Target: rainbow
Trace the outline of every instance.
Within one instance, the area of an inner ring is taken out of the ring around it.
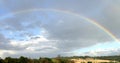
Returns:
[[[81,18],[84,19],[92,24],[96,26],[100,29],[104,31],[106,33],[117,42],[119,42],[119,38],[118,40],[117,37],[113,34],[111,33],[113,32],[111,32],[106,28],[98,23],[94,20],[80,15],[76,13],[65,10],[61,10],[53,9],[44,9],[38,8],[40,9],[30,9],[18,11],[9,13],[9,14],[3,16],[2,15],[0,20],[5,18],[9,16],[10,15],[14,15],[23,13],[27,12],[38,11],[51,11],[60,12],[73,15]]]

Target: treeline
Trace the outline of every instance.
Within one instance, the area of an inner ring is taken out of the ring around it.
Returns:
[[[74,58],[75,59],[80,58],[85,59],[89,58],[98,59],[106,60],[119,61],[120,63],[120,55],[117,55],[113,56],[97,56],[93,57],[89,56],[78,56],[68,57],[66,58],[73,59]]]
[[[59,56],[55,58],[41,58],[41,57],[38,59],[33,59],[21,56],[22,57],[16,58],[7,57],[4,59],[0,58],[0,63],[73,63],[75,62],[69,59],[79,59],[77,58],[85,59],[89,58],[98,59],[102,59],[107,60],[116,61],[120,62],[120,56],[99,56],[95,57],[85,56],[79,56],[65,57],[61,57]]]
[[[120,56],[100,56],[98,57],[93,57],[95,58],[108,60],[112,60],[115,61],[113,60],[118,61],[120,62]]]
[[[66,58],[59,57],[53,58],[45,58],[33,59],[21,56],[22,57],[16,58],[7,57],[4,59],[0,58],[0,63],[74,63],[74,62]]]

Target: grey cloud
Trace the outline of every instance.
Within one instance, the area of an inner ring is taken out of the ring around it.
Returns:
[[[96,44],[97,43],[103,42],[110,41],[113,39],[109,36],[103,31],[91,23],[87,21],[86,20],[79,17],[74,16],[70,14],[58,13],[51,12],[53,13],[52,18],[48,18],[51,17],[51,14],[50,14],[46,12],[43,13],[45,13],[44,17],[45,19],[47,14],[48,17],[45,21],[47,22],[39,21],[40,20],[37,21],[33,19],[30,18],[30,16],[28,19],[25,18],[29,17],[28,16],[24,15],[18,16],[13,19],[6,20],[5,23],[4,21],[5,26],[13,27],[15,31],[20,31],[19,33],[23,33],[25,32],[21,32],[20,30],[24,31],[28,31],[28,29],[30,29],[34,30],[34,28],[39,27],[45,29],[46,34],[45,38],[46,38],[50,41],[46,42],[40,42],[37,44],[29,44],[29,41],[28,44],[19,46],[16,46],[10,45],[9,42],[6,48],[2,48],[2,49],[11,50],[21,51],[26,49],[27,48],[32,47],[36,49],[34,49],[37,53],[37,51],[41,52],[42,51],[48,52],[48,54],[51,53],[50,54],[54,52],[54,53],[59,54],[64,54],[62,55],[66,54],[63,52],[68,52],[85,47],[91,46]],[[55,49],[50,47],[41,48],[41,46],[47,46],[50,45],[58,49],[54,51],[51,50],[53,50]],[[23,22],[29,22],[28,26],[24,26],[20,23],[25,23]],[[34,39],[35,40],[39,38],[32,38],[27,41]],[[27,15],[32,15],[28,13]],[[18,21],[15,20],[18,19]],[[10,29],[11,31],[13,30],[11,29]],[[38,48],[35,47],[38,46]],[[26,20],[28,20],[29,21],[26,21]],[[46,53],[41,53],[44,54]],[[38,14],[37,16],[39,16]],[[24,18],[22,18],[23,16]],[[53,51],[51,52],[49,51]],[[21,54],[20,52],[19,54]],[[53,53],[52,55],[54,55]],[[52,41],[53,40],[55,41]]]
[[[43,0],[45,1],[41,0],[27,0],[13,1],[6,0],[5,2],[4,0],[4,5],[10,9],[10,11],[14,11],[12,12],[17,11],[24,10],[34,8],[42,8],[57,9],[63,9],[71,11],[75,11],[79,13],[83,14],[87,16],[88,15],[93,15],[93,10],[95,14],[102,10],[103,8],[104,10],[104,6],[105,6],[111,1],[109,0],[98,0],[100,1],[96,0],[90,0],[92,1],[86,0],[83,1],[79,0],[72,1],[72,0],[71,1],[67,0],[62,0],[58,1],[54,0],[48,1],[50,0]],[[14,3],[16,4],[13,4]],[[77,4],[74,4],[75,3]]]
[[[57,43],[56,45],[58,46],[56,47],[60,49],[60,51],[69,52],[77,49],[81,49],[82,48],[91,46],[97,44],[97,41],[92,40],[90,41],[89,41],[85,40],[87,41],[83,40],[62,40],[58,42]]]
[[[28,55],[27,51],[19,52],[21,53],[16,53],[16,55],[11,55],[14,56],[24,55],[28,56],[31,55],[31,57],[39,56],[54,56],[58,54],[59,54],[65,55],[66,53],[64,52],[70,52],[74,50],[90,46],[103,42],[112,41],[113,39],[109,36],[102,30],[97,27],[91,23],[79,17],[74,16],[70,14],[65,14],[61,12],[60,13],[56,13],[52,11],[45,12],[39,11],[41,12],[36,12],[32,11],[34,12],[29,12],[17,14],[14,15],[14,13],[12,18],[7,18],[0,21],[0,29],[9,30],[13,32],[18,32],[19,36],[19,37],[23,37],[27,35],[30,39],[27,40],[35,40],[39,38],[40,37],[35,37],[31,38],[34,34],[28,30],[35,30],[35,28],[41,28],[45,29],[45,38],[46,38],[50,41],[46,42],[39,42],[38,44],[34,44],[28,43],[27,45],[15,46],[11,45],[9,41],[2,35],[0,35],[0,41],[2,42],[6,42],[8,43],[3,43],[0,47],[1,49],[10,50],[21,51],[27,49],[25,48],[34,47],[39,47],[35,49],[34,50],[39,53],[29,53]],[[116,17],[120,15],[119,10],[119,4],[115,4],[115,3],[110,7],[108,6],[112,3],[107,2],[111,0],[109,0],[103,1],[105,0],[99,0],[101,1],[95,0],[91,0],[91,2],[89,2],[89,0],[80,1],[80,0],[73,1],[77,4],[73,4],[73,2],[69,1],[64,2],[63,0],[58,1],[52,0],[51,2],[39,0],[32,0],[18,1],[14,1],[15,4],[13,4],[13,1],[10,1],[6,0],[5,2],[4,0],[4,5],[9,8],[11,12],[17,11],[34,8],[43,8],[61,9],[66,10],[73,11],[77,13],[81,13],[83,15],[95,18],[97,17],[98,22],[100,23],[119,37],[120,35],[118,34],[120,30],[118,28],[120,23],[119,21],[119,17]],[[38,52],[43,51],[47,52],[47,54],[45,53],[40,53]],[[8,56],[12,54],[6,53],[4,53]],[[49,45],[53,46],[53,48],[51,47],[46,47]],[[45,48],[41,48],[41,46],[46,46]],[[54,47],[59,49],[55,50],[54,50]],[[23,25],[26,23],[28,25]],[[102,53],[100,52],[95,52],[98,53]],[[52,2],[54,1],[55,3]],[[98,15],[100,16],[97,16]],[[55,51],[52,51],[53,50]]]
[[[0,34],[0,43],[4,43],[9,42],[9,38],[8,40],[4,35]]]
[[[1,44],[0,49],[3,50],[24,50],[25,47],[23,47],[13,46],[8,43],[4,43],[6,44]]]
[[[120,10],[119,5],[120,7],[119,3],[120,3],[118,0],[114,1],[112,0],[100,13],[99,15],[98,13],[98,16],[93,17],[102,25],[109,30],[116,36],[117,36],[118,39],[120,36],[119,31],[120,33],[120,28],[119,30],[120,24],[119,26],[120,22],[119,19],[120,21],[119,15],[120,17],[120,11],[119,13]]]
[[[79,17],[74,16],[69,14],[70,15],[64,15],[64,18],[62,19],[59,18],[52,21],[51,22],[51,23],[44,25],[43,24],[43,28],[48,32],[48,38],[56,39],[60,40],[58,39],[63,40],[69,40],[84,39],[89,39],[87,40],[91,39],[90,40],[92,39],[101,40],[101,42],[112,40],[113,39],[106,34],[108,33],[106,33],[102,30],[88,21]]]
[[[2,28],[7,29],[7,30],[15,30],[16,31],[17,30],[17,31],[26,30],[30,28],[34,28],[35,26],[40,26],[41,23],[41,20],[37,17],[38,15],[34,14],[35,12],[31,12],[31,13],[28,12],[28,13],[26,12],[26,13],[20,13],[20,14],[18,13],[18,14],[13,14],[13,17],[12,18],[6,18],[2,20],[4,22],[1,22],[1,25],[0,26],[2,26]],[[26,25],[24,25],[25,23]],[[33,14],[32,14],[33,13]]]

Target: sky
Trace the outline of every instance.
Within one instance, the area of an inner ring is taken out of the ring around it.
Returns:
[[[32,58],[47,57],[56,57],[57,55],[66,56],[101,56],[116,55],[120,55],[120,40],[119,42],[120,34],[120,20],[120,0],[0,0],[0,57],[3,58],[10,56],[11,57],[17,57],[24,56]],[[98,24],[96,26],[95,22],[96,23]]]

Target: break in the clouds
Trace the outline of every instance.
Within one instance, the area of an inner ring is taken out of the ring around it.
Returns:
[[[101,55],[105,52],[108,52],[103,55],[111,55],[118,54],[120,46],[116,46],[119,48],[104,49],[107,47],[104,46],[108,46],[107,48],[110,48],[111,43],[115,40],[110,36],[103,30],[101,29],[97,26],[93,24],[89,21],[73,14],[74,13],[83,16],[87,18],[91,18],[91,20],[95,20],[107,29],[112,33],[119,39],[119,20],[119,2],[118,2],[111,0],[105,0],[107,1],[102,0],[98,1],[99,0],[94,0],[88,1],[90,0],[80,1],[82,0],[70,1],[72,0],[66,1],[61,0],[59,1],[53,1],[55,0],[50,1],[44,0],[45,1],[39,0],[30,0],[28,3],[28,0],[22,1],[24,0],[14,1],[15,0],[8,1],[0,0],[0,12],[1,16],[0,21],[0,56],[4,58],[4,57],[8,56],[17,57],[21,56],[26,56],[34,58],[37,58],[41,56],[54,57],[60,54],[64,56],[79,55]],[[13,12],[18,12],[24,10],[28,10],[31,9],[43,9],[45,10],[33,11],[27,11],[19,13],[15,13]],[[62,10],[62,11],[66,10],[73,13],[69,13],[61,12],[60,10]],[[105,44],[107,41],[108,45],[99,46],[96,44]],[[103,50],[97,50],[97,52],[94,46],[98,47],[97,46]],[[120,44],[116,43],[112,45],[113,47]],[[54,9],[59,10],[58,11],[53,11],[55,10]],[[48,9],[53,9],[54,10],[47,10]],[[93,51],[90,50],[92,47]],[[87,50],[85,49],[83,48],[87,48]]]
[[[86,56],[106,56],[119,55],[120,49],[120,48],[113,48],[109,49],[102,49],[92,50],[88,52],[80,53],[79,52],[77,56],[79,55]],[[75,55],[76,55],[76,54],[75,53]]]

